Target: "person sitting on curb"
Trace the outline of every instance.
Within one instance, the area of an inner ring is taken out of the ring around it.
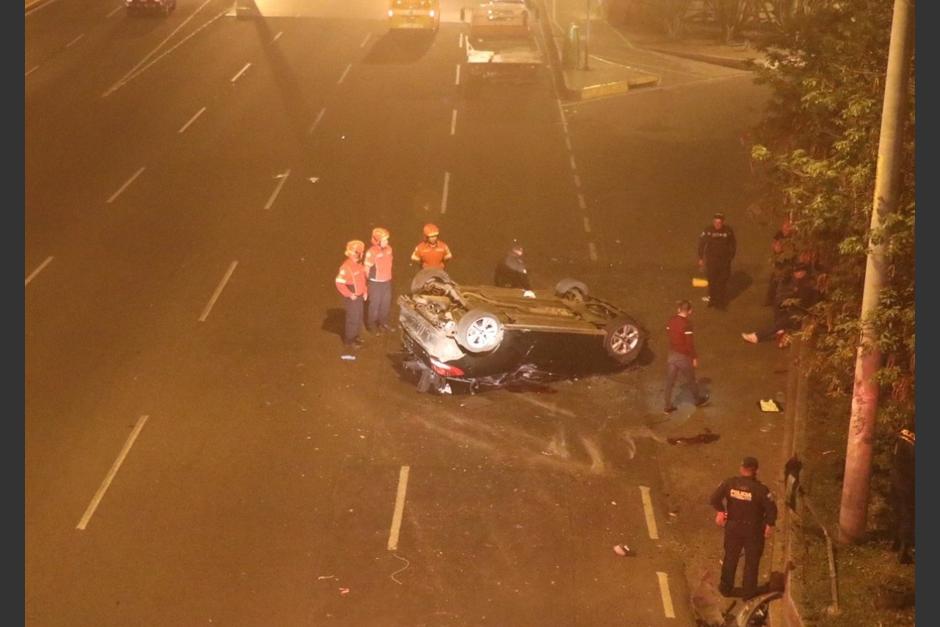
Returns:
[[[809,276],[809,266],[803,263],[798,263],[792,268],[791,276],[780,284],[775,297],[774,317],[773,324],[769,327],[759,331],[745,332],[741,334],[742,338],[749,343],[757,343],[773,339],[777,340],[779,348],[785,348],[789,343],[789,333],[799,329],[803,316],[818,299],[818,293],[815,279]]]

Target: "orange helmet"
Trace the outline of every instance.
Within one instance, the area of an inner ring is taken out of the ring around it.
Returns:
[[[431,237],[439,235],[439,230],[437,226],[431,223],[429,223],[423,226],[423,232],[426,237]]]
[[[365,245],[362,241],[358,240],[352,240],[346,243],[345,255],[350,256],[350,254],[355,252],[361,254],[365,251]]]
[[[372,243],[378,244],[383,239],[390,239],[390,234],[388,230],[381,227],[377,227],[372,230]]]

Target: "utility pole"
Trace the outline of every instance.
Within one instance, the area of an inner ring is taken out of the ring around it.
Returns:
[[[874,428],[877,414],[879,391],[875,376],[883,357],[876,346],[876,338],[869,320],[878,307],[884,272],[884,245],[872,241],[870,236],[860,320],[862,325],[856,360],[854,384],[839,521],[838,539],[842,542],[858,542],[863,538],[866,528],[870,483]],[[907,95],[908,64],[911,56],[913,16],[913,0],[895,0],[887,66],[870,233],[877,233],[881,226],[881,213],[893,212],[897,204],[900,164],[900,153]]]
[[[591,25],[591,0],[586,0],[586,31],[584,49],[584,65],[583,69],[589,69],[589,45]]]

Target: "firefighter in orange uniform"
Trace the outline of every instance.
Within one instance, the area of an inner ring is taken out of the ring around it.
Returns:
[[[420,263],[422,268],[437,268],[444,269],[446,261],[452,260],[452,254],[447,244],[439,239],[439,230],[437,226],[429,223],[424,226],[423,229],[425,240],[418,244],[411,256],[411,260]]]
[[[344,346],[348,349],[355,349],[363,343],[359,335],[363,322],[363,303],[368,297],[366,278],[366,271],[361,261],[365,248],[364,242],[357,240],[351,240],[346,245],[345,254],[347,258],[339,268],[335,281],[337,290],[344,299],[345,315]]]
[[[368,280],[368,292],[371,297],[368,302],[367,326],[374,334],[392,330],[388,324],[389,313],[392,293],[392,277],[393,251],[389,243],[390,234],[388,230],[380,226],[372,230],[371,245],[365,255],[364,265]]]

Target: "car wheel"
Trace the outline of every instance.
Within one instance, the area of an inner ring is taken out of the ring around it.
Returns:
[[[472,353],[479,353],[491,351],[497,348],[501,343],[504,331],[502,323],[495,314],[482,309],[472,309],[463,315],[457,323],[455,337],[458,344],[464,349]]]
[[[453,284],[453,282],[444,270],[437,268],[426,268],[419,271],[412,280],[411,285],[411,294],[416,295],[425,292],[429,287],[435,283],[440,283]]]
[[[634,321],[626,317],[620,317],[611,321],[605,328],[604,347],[607,353],[620,364],[625,365],[634,361],[641,352],[643,345],[643,333]]]
[[[582,302],[589,293],[587,286],[582,282],[574,279],[566,278],[558,282],[555,287],[555,294],[564,299],[578,302]]]

